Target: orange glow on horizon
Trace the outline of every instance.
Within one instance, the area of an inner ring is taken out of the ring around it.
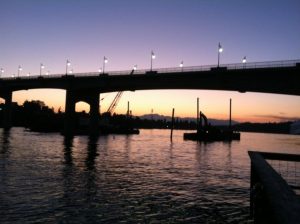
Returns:
[[[130,109],[134,116],[140,116],[146,114],[151,114],[152,110],[154,114],[158,114],[167,116],[171,116],[172,108],[175,108],[175,117],[196,117],[196,98],[199,97],[200,110],[209,118],[214,119],[228,120],[229,116],[229,99],[232,98],[232,119],[239,122],[278,122],[299,119],[300,115],[300,101],[298,96],[290,96],[270,94],[247,93],[243,94],[235,92],[194,90],[151,90],[147,91],[137,91],[133,92],[125,91],[115,110],[116,114],[125,114],[127,110],[127,102],[130,101]],[[65,91],[52,89],[37,89],[25,91],[17,91],[13,93],[13,101],[21,105],[26,100],[39,100],[44,102],[48,106],[55,109],[56,113],[59,109],[64,112],[65,96]],[[104,93],[100,95],[100,104],[99,111],[105,112],[116,95],[116,91],[112,93]],[[88,104],[84,102],[76,102],[76,111],[80,112],[84,111],[88,113],[90,109]],[[0,102],[5,102],[1,98]]]

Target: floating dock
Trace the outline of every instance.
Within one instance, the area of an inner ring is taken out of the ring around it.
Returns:
[[[184,137],[183,135],[184,140],[204,141],[208,142],[211,141],[225,141],[240,140],[240,134],[239,132],[229,131],[224,131],[220,130],[216,131],[212,131],[206,130],[208,131],[199,131],[195,133],[184,133]]]

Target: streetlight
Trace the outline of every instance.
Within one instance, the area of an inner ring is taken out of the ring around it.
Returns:
[[[103,75],[105,71],[105,64],[108,63],[108,59],[104,56],[103,61]]]
[[[152,71],[153,61],[156,57],[156,56],[153,51],[152,49],[151,54],[151,64],[150,71]]]
[[[137,65],[134,65],[133,68],[134,71],[137,70]]]
[[[50,73],[50,72],[49,69],[46,73],[47,77]]]
[[[247,60],[246,61],[246,56],[244,56],[243,60],[242,58],[243,67],[245,68]]]
[[[183,70],[183,62],[182,60],[179,66],[181,69],[182,72]]]
[[[99,68],[98,71],[100,74],[102,72],[102,68]]]
[[[68,73],[68,68],[71,64],[69,60],[67,60],[66,63],[66,76]]]
[[[27,72],[27,77],[31,76],[30,75],[30,71],[28,74]]]
[[[0,72],[1,72],[0,77],[2,77],[4,72],[4,69],[2,68],[1,67]]]
[[[45,67],[41,62],[40,67],[40,76],[42,76],[42,69],[46,68]]]
[[[22,72],[22,68],[19,64],[18,71],[18,78],[20,75],[21,70]]]
[[[71,74],[73,74],[73,69],[72,69],[68,72]]]
[[[219,41],[218,48],[218,66],[219,68],[220,60],[220,53],[224,52],[223,51],[223,49]]]

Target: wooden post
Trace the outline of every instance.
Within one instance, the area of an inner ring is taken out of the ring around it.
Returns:
[[[230,104],[229,117],[229,127],[231,130],[231,110],[232,104],[232,100],[230,97]]]
[[[129,118],[130,110],[130,102],[128,100],[127,107],[127,118]]]
[[[171,133],[170,138],[172,142],[173,133],[174,123],[174,113],[175,109],[173,108],[172,112],[172,116],[171,127]]]
[[[199,98],[197,98],[197,118],[196,122],[197,130],[199,129]]]

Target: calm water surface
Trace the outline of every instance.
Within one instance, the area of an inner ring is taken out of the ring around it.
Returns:
[[[191,141],[183,141],[183,131],[175,131],[172,144],[169,139],[169,130],[141,130],[140,135],[127,136],[117,135],[103,136],[93,140],[83,136],[66,139],[58,134],[45,134],[28,132],[21,128],[14,128],[8,133],[0,129],[0,223],[248,223],[250,161],[246,150],[254,150],[278,152],[300,153],[300,136],[266,134],[242,133],[240,141],[229,143],[222,142],[205,144]]]

